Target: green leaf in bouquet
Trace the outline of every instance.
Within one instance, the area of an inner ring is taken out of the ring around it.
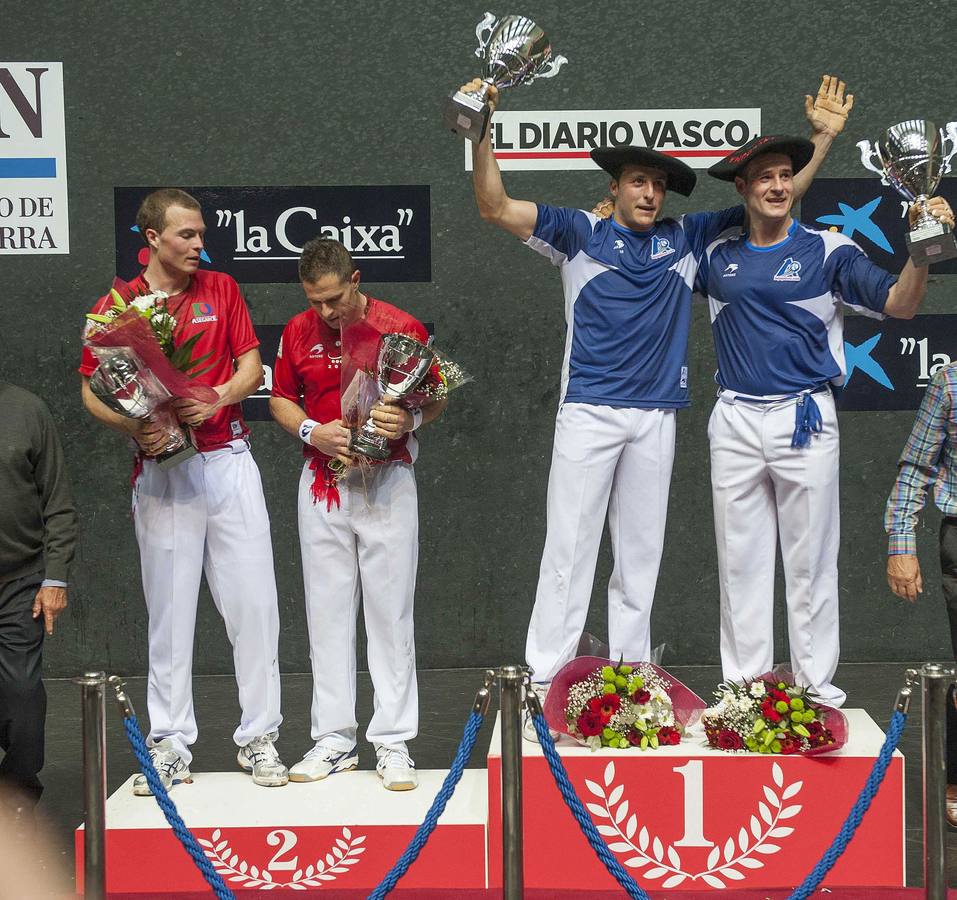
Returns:
[[[115,288],[110,290],[110,295],[113,300],[113,307],[120,312],[127,310],[127,303]]]
[[[99,314],[89,313],[85,315],[87,319],[94,322],[104,324],[108,324],[112,322],[114,317]]]
[[[185,372],[203,360],[192,361],[192,351],[204,332],[200,332],[192,336],[173,351],[169,358],[171,363],[178,369]],[[202,358],[208,358],[209,354]]]
[[[196,371],[192,371],[192,368],[184,370],[190,378],[196,378],[207,373],[215,368],[219,360],[218,356],[211,364]],[[208,354],[194,363],[194,367],[199,364],[211,354]]]

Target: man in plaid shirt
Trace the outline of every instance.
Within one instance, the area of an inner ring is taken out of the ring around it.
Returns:
[[[900,458],[898,474],[886,505],[885,526],[889,536],[887,571],[888,584],[895,594],[913,603],[924,589],[917,553],[915,532],[919,514],[924,506],[927,489],[933,483],[935,503],[944,515],[939,534],[942,586],[950,624],[952,646],[957,659],[957,365],[949,365],[940,369],[932,378]],[[951,826],[957,827],[957,709],[952,701],[947,707],[947,818]],[[955,693],[952,687],[949,699],[955,702]]]

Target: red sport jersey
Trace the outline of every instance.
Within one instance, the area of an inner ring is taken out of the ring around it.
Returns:
[[[235,374],[234,361],[247,352],[259,346],[246,305],[235,280],[225,274],[201,269],[194,274],[186,291],[169,299],[168,308],[177,322],[174,343],[178,346],[196,334],[202,334],[192,351],[193,359],[212,353],[198,368],[213,367],[196,378],[196,382],[215,387],[225,383]],[[199,451],[209,451],[227,447],[230,441],[247,437],[248,431],[239,403],[219,410],[201,425],[192,430]],[[84,347],[79,372],[85,376],[91,376],[99,364],[89,348]],[[149,293],[151,290],[142,273],[129,283],[134,293]],[[92,312],[101,313],[113,304],[108,294],[98,301]]]
[[[340,331],[329,327],[311,307],[291,319],[284,328],[274,369],[272,394],[302,405],[308,418],[324,424],[341,417],[341,367],[342,351]],[[407,334],[423,342],[428,340],[427,330],[418,320],[386,302],[367,296],[367,305],[363,323],[381,333],[392,331]],[[408,447],[409,433],[394,441],[390,441],[390,460],[412,462],[413,458]],[[329,458],[310,445],[304,445],[303,452],[306,457]]]

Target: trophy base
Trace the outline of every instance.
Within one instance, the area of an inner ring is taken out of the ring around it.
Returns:
[[[485,137],[491,114],[491,110],[487,103],[472,95],[457,91],[452,93],[446,101],[443,116],[443,125],[454,133],[475,143],[479,143]]]
[[[355,434],[350,446],[350,451],[369,458],[379,461],[387,460],[391,453],[386,438],[379,435],[367,435],[360,429]]]
[[[164,470],[168,470],[197,455],[198,450],[193,441],[190,432],[184,428],[185,441],[182,446],[175,449],[164,452],[152,457],[159,467]]]
[[[939,222],[935,222],[906,233],[906,240],[907,248],[914,266],[923,267],[957,257],[957,241],[953,232],[948,225]]]

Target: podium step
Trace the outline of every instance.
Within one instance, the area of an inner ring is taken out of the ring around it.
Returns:
[[[402,853],[425,816],[446,775],[446,770],[421,770],[418,789],[404,792],[385,791],[375,771],[341,773],[319,782],[272,788],[258,787],[243,773],[196,773],[192,783],[174,786],[169,796],[226,883],[234,889],[369,889],[375,887]],[[206,882],[169,828],[155,798],[132,795],[132,776],[106,802],[107,889],[114,893],[170,893],[202,891]],[[487,777],[484,771],[466,770],[432,837],[402,882],[405,888],[484,888],[486,884]],[[83,826],[76,830],[77,885],[83,885]]]
[[[885,735],[863,709],[846,710],[850,740],[839,752],[813,757],[726,753],[708,747],[700,728],[680,744],[644,752],[635,749],[591,751],[564,736],[557,745],[570,780],[611,850],[642,887],[651,892],[793,887],[801,882],[833,840],[864,785],[882,745]],[[539,744],[523,741],[523,787],[525,882],[527,887],[620,891],[619,887],[596,857],[558,791]],[[857,834],[824,883],[829,886],[901,887],[905,882],[904,841],[904,758],[896,751],[882,786]],[[495,888],[502,884],[500,722],[496,722],[489,751],[489,886]]]

